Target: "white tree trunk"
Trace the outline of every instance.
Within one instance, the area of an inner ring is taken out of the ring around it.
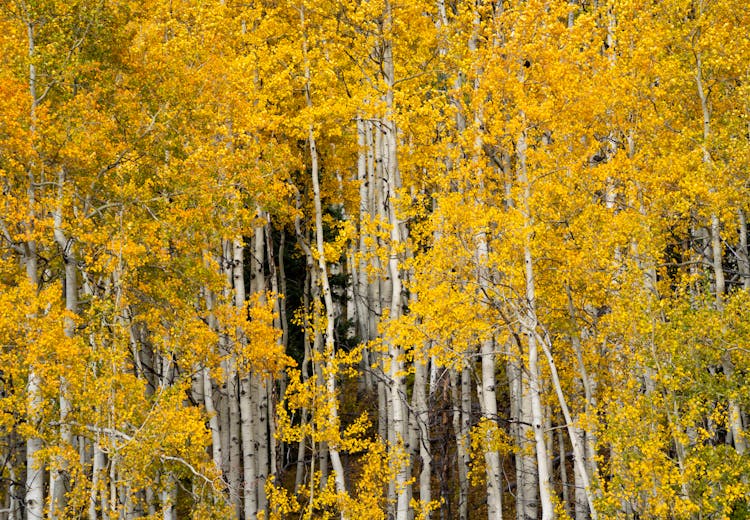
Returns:
[[[106,466],[105,455],[100,446],[98,438],[93,441],[93,462],[91,488],[89,504],[89,520],[97,520],[98,516],[97,511],[101,511],[103,519],[107,514],[109,509],[105,484],[106,482]],[[101,497],[101,504],[99,504],[99,497]]]
[[[308,143],[311,156],[311,168],[314,197],[316,246],[318,259],[318,266],[326,315],[325,352],[329,364],[325,380],[327,397],[329,401],[331,424],[338,426],[338,407],[335,383],[335,348],[334,341],[335,313],[329,280],[324,245],[323,221],[317,145],[313,126],[311,123],[308,129]],[[330,458],[334,473],[337,492],[346,493],[346,488],[344,471],[337,445],[333,444],[328,446]],[[305,62],[305,93],[307,106],[312,108],[312,100],[310,90],[310,67],[307,56],[307,38],[303,35],[303,51]],[[300,8],[300,13],[302,29],[305,34],[305,23],[304,8]],[[342,518],[346,517],[342,511]]]
[[[529,375],[529,383],[532,417],[532,425],[535,439],[539,485],[539,494],[542,510],[542,520],[552,520],[554,516],[554,508],[550,493],[551,483],[548,467],[548,458],[543,427],[543,416],[541,400],[541,386],[538,362],[537,328],[538,324],[536,308],[535,281],[530,241],[533,222],[533,217],[530,210],[530,186],[527,174],[526,157],[526,135],[523,131],[518,138],[517,145],[519,180],[524,190],[524,208],[526,221],[525,226],[524,257],[526,292],[525,308],[521,310],[523,331],[527,338],[528,345]]]
[[[738,257],[738,265],[740,277],[742,281],[742,285],[744,289],[750,291],[750,257],[748,249],[748,227],[745,210],[741,209],[738,211],[739,223],[739,234]]]
[[[570,517],[572,513],[570,506],[569,481],[567,470],[567,455],[565,443],[565,437],[561,429],[557,429],[558,445],[558,449],[560,464],[560,476],[562,496],[561,496],[564,509],[567,516]]]
[[[177,496],[174,479],[173,477],[167,476],[166,489],[161,492],[162,512],[162,516],[163,520],[177,520],[177,512],[175,506]],[[128,496],[131,494],[128,490]]]
[[[397,154],[397,132],[394,102],[395,70],[392,41],[386,37],[382,43],[383,49],[382,73],[386,86],[385,98],[386,114],[381,124],[384,137],[383,141],[384,151],[382,156],[384,164],[386,183],[383,195],[386,205],[388,222],[390,226],[390,254],[388,262],[388,273],[391,285],[389,312],[389,320],[397,320],[401,316],[403,280],[396,251],[402,242],[402,225],[397,216],[395,203],[398,198],[397,190],[401,187]],[[397,466],[395,483],[397,499],[395,520],[407,520],[410,511],[411,481],[411,465],[407,456],[410,451],[408,444],[408,420],[406,394],[406,388],[404,380],[404,353],[401,345],[388,340],[392,408],[391,413],[392,422],[390,426],[395,434],[395,443],[392,447],[398,450],[404,449],[404,454]],[[384,24],[389,30],[393,23],[390,0],[386,0],[384,8]]]
[[[431,481],[432,461],[429,426],[430,419],[426,392],[427,376],[428,376],[427,363],[422,355],[419,360],[415,360],[414,403],[414,411],[416,424],[418,431],[417,441],[419,445],[419,454],[421,466],[419,478],[419,499],[425,504],[429,503],[432,499],[431,490]],[[429,520],[429,513],[425,516],[425,520]]]
[[[265,491],[265,485],[269,470],[270,463],[269,456],[269,443],[274,441],[269,439],[268,420],[268,385],[265,377],[262,373],[255,374],[251,380],[256,406],[256,415],[254,423],[255,474],[257,501],[257,510],[266,512],[267,502]],[[254,250],[251,267],[252,292],[258,296],[261,305],[266,301],[266,286],[264,270],[265,234],[265,227],[257,227],[255,231],[253,240]],[[262,211],[258,208],[259,216],[263,215]]]
[[[43,518],[44,500],[44,469],[41,464],[38,454],[42,447],[42,442],[40,438],[33,436],[26,440],[26,485],[25,500],[27,519],[34,520]],[[34,57],[35,53],[35,23],[31,20],[27,20],[27,24],[29,67],[29,89],[31,101],[30,114],[30,131],[33,135],[36,131],[36,111],[39,101],[37,94],[37,76]],[[29,369],[28,379],[26,387],[27,395],[28,417],[32,424],[36,422],[37,412],[42,405],[40,381],[32,365]],[[29,240],[24,245],[22,260],[29,283],[35,290],[39,285],[39,280],[37,266],[37,243],[33,240]],[[29,215],[25,225],[28,236],[33,236],[33,221],[35,217],[35,210],[36,198],[33,163],[29,169],[28,205]]]
[[[492,338],[482,341],[480,349],[481,367],[480,404],[483,418],[497,425],[497,415],[495,342]],[[500,455],[497,449],[492,447],[492,438],[487,438],[484,445],[485,470],[488,520],[502,520],[502,470],[500,460]],[[486,264],[488,253],[486,235],[483,231],[479,236],[477,251],[478,263],[477,274],[479,285],[486,295],[489,288],[489,273]]]
[[[456,437],[456,454],[459,484],[459,495],[458,500],[459,520],[468,520],[469,516],[468,502],[469,480],[468,482],[469,460],[468,446],[469,448],[468,429],[471,420],[467,416],[470,411],[470,389],[467,368],[463,366],[459,369],[450,369],[450,379],[453,408],[453,426]]]
[[[62,252],[64,267],[64,287],[65,307],[67,311],[73,314],[78,314],[77,262],[73,249],[73,240],[65,235],[62,228],[62,212],[65,177],[64,169],[60,168],[58,175],[58,195],[57,206],[53,215],[54,228],[53,232],[55,241]],[[50,495],[49,518],[53,520],[64,514],[67,503],[66,491],[69,486],[68,461],[63,457],[57,457],[57,467],[50,472]],[[59,400],[60,410],[60,441],[63,446],[68,446],[72,444],[72,435],[68,420],[68,415],[72,409],[68,397],[68,385],[65,377],[61,375]],[[65,321],[64,332],[67,338],[73,338],[75,331],[75,324],[72,318],[68,317]]]
[[[209,419],[209,427],[211,431],[212,438],[211,453],[215,466],[220,469],[222,466],[222,451],[221,438],[219,424],[219,420],[214,402],[213,384],[209,369],[206,366],[201,369],[202,375],[201,379],[203,390],[204,405]]]
[[[581,471],[580,465],[574,463],[574,473],[575,491],[574,495],[575,501],[574,509],[575,513],[575,520],[589,520],[589,515],[588,498],[586,488],[585,472]],[[573,426],[573,434],[576,438],[579,445],[585,445],[585,439],[586,435],[583,429]]]
[[[538,505],[538,492],[536,468],[534,459],[531,426],[531,405],[527,376],[520,358],[522,345],[518,344],[519,352],[510,358],[506,367],[508,378],[510,394],[511,421],[511,434],[517,447],[515,455],[516,467],[516,520],[536,520]]]
[[[265,493],[265,486],[269,471],[270,462],[269,453],[269,443],[274,441],[269,436],[269,431],[268,427],[269,419],[269,407],[268,382],[266,377],[262,375],[258,375],[255,384],[256,399],[258,406],[258,415],[256,423],[255,441],[256,457],[256,487],[258,498],[258,511],[265,511],[267,508],[267,499]]]
[[[720,311],[723,307],[723,302],[726,290],[726,285],[722,263],[723,255],[721,237],[721,227],[718,215],[714,213],[711,217],[711,243],[715,288],[716,306]],[[707,93],[705,92],[703,75],[702,52],[694,49],[696,63],[695,76],[697,90],[701,106],[703,121],[703,161],[707,169],[712,168],[713,162],[708,146],[711,135],[711,116]],[[746,447],[742,422],[742,412],[735,398],[728,398],[729,423],[736,450],[741,454],[745,453]],[[725,353],[722,357],[722,365],[725,377],[729,380],[735,371],[729,354]]]
[[[595,520],[598,518],[597,512],[595,506],[595,498],[591,482],[591,477],[588,473],[585,462],[585,446],[580,443],[580,439],[575,430],[574,426],[574,422],[565,399],[557,370],[551,351],[549,340],[546,336],[544,338],[540,337],[539,340],[549,364],[552,377],[553,384],[567,427],[572,446],[575,466],[579,474],[586,493],[587,501],[591,518]]]
[[[301,377],[304,385],[308,385],[310,365],[312,355],[309,335],[310,325],[307,312],[304,312],[303,335],[304,356],[301,365]],[[304,246],[307,261],[305,283],[303,290],[303,309],[310,309],[310,294],[312,290],[314,274],[313,258],[308,247]],[[295,479],[295,494],[298,494],[304,482],[305,452],[306,437],[302,437],[298,445],[296,474]],[[303,428],[308,419],[308,409],[302,408],[300,415],[300,424]],[[314,463],[313,459],[315,453],[311,452],[311,468],[310,472],[312,476]],[[297,221],[297,229],[300,225]]]
[[[246,373],[240,380],[240,403],[243,474],[243,504],[244,518],[254,518],[258,511],[258,496],[255,453],[256,455],[255,429],[253,423],[254,410],[253,385],[251,380],[254,376]]]

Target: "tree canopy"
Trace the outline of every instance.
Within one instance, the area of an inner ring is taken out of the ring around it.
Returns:
[[[410,0],[2,0],[0,7],[0,401],[0,520],[65,519],[447,519],[738,519],[750,516],[750,264],[747,220],[750,209],[750,4],[729,0]]]

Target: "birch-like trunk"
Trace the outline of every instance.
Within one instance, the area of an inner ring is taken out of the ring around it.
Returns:
[[[164,485],[166,489],[161,492],[162,512],[162,516],[163,520],[178,520],[177,516],[176,503],[177,495],[175,478],[171,475],[165,476],[166,482]],[[126,511],[132,508],[132,501],[128,500],[132,493],[127,488],[126,495]],[[129,518],[133,515],[126,513],[126,518]]]
[[[105,454],[101,448],[98,436],[93,443],[93,457],[91,486],[88,515],[90,520],[98,520],[97,510],[102,512],[102,518],[105,518],[109,508],[107,499],[106,486],[103,484],[106,483],[106,465]],[[99,501],[101,496],[101,504]]]
[[[223,449],[219,411],[216,406],[213,382],[209,368],[206,366],[201,367],[201,378],[203,401],[209,420],[209,427],[212,436],[211,453],[216,468],[223,469]],[[219,333],[219,325],[218,320],[215,314],[216,300],[215,294],[206,286],[204,289],[204,297],[206,305],[207,319],[210,330]]]
[[[323,220],[319,171],[319,159],[314,129],[311,122],[308,128],[308,142],[311,159],[311,169],[314,199],[316,249],[321,287],[326,316],[325,349],[328,365],[325,375],[325,387],[328,401],[330,422],[331,426],[338,428],[339,421],[335,379],[336,372],[334,336],[335,326],[335,310],[331,292],[324,246]],[[345,476],[338,447],[335,443],[328,443],[328,449],[331,463],[333,468],[337,493],[346,493]],[[308,108],[313,108],[310,85],[310,66],[307,54],[306,26],[304,8],[300,8],[301,25],[303,29],[303,52],[305,63],[305,97]],[[342,518],[346,517],[342,511]]]
[[[64,191],[65,171],[61,168],[58,174],[58,195],[57,206],[53,214],[54,238],[62,253],[64,265],[64,294],[66,311],[74,315],[78,313],[77,261],[73,248],[73,240],[65,235],[62,224],[62,211]],[[52,469],[50,475],[50,495],[49,518],[54,520],[64,513],[67,504],[66,491],[69,486],[68,461],[63,457],[57,457],[56,468]],[[67,396],[68,386],[65,376],[61,376],[59,401],[60,409],[60,441],[63,446],[70,446],[73,440],[71,430],[68,424],[68,415],[72,409]],[[64,332],[66,337],[71,338],[75,335],[75,323],[72,317],[65,317]]]
[[[372,148],[368,134],[369,123],[358,117],[357,122],[358,148],[357,179],[359,186],[360,203],[359,208],[359,228],[357,250],[352,262],[352,279],[354,303],[356,312],[357,330],[361,341],[366,342],[375,338],[375,332],[370,329],[371,320],[369,300],[370,284],[368,277],[367,242],[368,237],[365,231],[365,225],[372,215],[374,209],[371,203],[372,182],[370,173],[372,169]],[[375,391],[375,385],[372,373],[373,357],[366,345],[363,349],[361,367],[362,365],[365,390],[369,396]]]
[[[574,421],[563,393],[561,384],[552,353],[549,339],[546,335],[543,337],[538,337],[539,342],[547,359],[551,372],[553,385],[566,423],[573,450],[575,468],[579,473],[586,494],[590,515],[593,520],[597,520],[598,517],[594,502],[595,498],[591,483],[591,478],[586,467],[585,460],[585,446],[581,443],[574,427]]]
[[[482,340],[480,348],[481,370],[481,385],[479,395],[479,400],[483,418],[495,424],[497,419],[496,376],[495,340],[491,338]],[[499,451],[493,445],[492,430],[488,430],[488,437],[484,444],[485,471],[488,520],[502,520],[502,476]],[[487,264],[489,253],[487,233],[482,230],[477,235],[477,279],[480,290],[479,298],[491,293],[490,282],[490,272]],[[480,103],[474,114],[474,129],[476,133],[473,145],[473,159],[477,185],[481,193],[485,192],[484,174],[480,164],[482,149],[482,138],[481,129],[483,125],[483,103]],[[474,17],[472,35],[469,41],[469,50],[474,54],[478,48],[478,35],[482,18],[477,10]],[[474,96],[480,99],[480,78],[484,72],[478,64],[475,71]]]
[[[240,406],[242,445],[243,491],[243,504],[244,518],[254,518],[258,511],[258,494],[256,474],[255,430],[253,422],[254,412],[253,386],[251,379],[255,377],[251,374],[244,374],[240,381]]]
[[[265,484],[270,468],[269,445],[268,412],[269,390],[267,378],[263,373],[255,373],[252,379],[252,386],[255,393],[254,400],[256,404],[256,418],[254,422],[255,456],[255,484],[257,497],[258,511],[265,511],[267,507],[267,500],[265,494]],[[251,266],[251,277],[252,291],[259,299],[259,304],[264,304],[266,300],[266,286],[264,270],[265,236],[264,226],[255,229],[253,240],[253,256]],[[261,217],[263,212],[258,210]]]
[[[488,439],[485,439],[484,448],[486,487],[488,511],[488,520],[502,520],[502,470],[499,453],[497,447],[493,447],[493,441],[492,434],[494,430],[488,430]],[[495,343],[493,339],[482,341],[481,350],[481,385],[480,404],[483,418],[496,426],[498,416],[496,392],[495,363]]]
[[[202,380],[204,403],[209,420],[209,427],[211,431],[212,441],[211,449],[212,459],[217,468],[221,468],[222,458],[222,454],[221,437],[219,427],[219,421],[217,415],[217,411],[214,402],[213,382],[208,368],[202,367]]]
[[[468,367],[464,364],[460,369],[450,369],[450,379],[453,415],[453,427],[456,440],[456,460],[458,472],[459,487],[458,506],[458,520],[469,520],[469,483],[468,476],[470,459],[469,454],[469,437],[471,402],[471,388]]]
[[[326,315],[325,352],[329,364],[326,371],[325,380],[330,410],[330,419],[332,424],[338,425],[338,407],[335,384],[335,349],[334,340],[335,312],[328,275],[327,265],[325,255],[322,216],[322,209],[319,176],[317,148],[312,125],[309,130],[309,142],[312,159],[312,169],[315,211],[316,235],[316,241],[318,260],[318,268],[320,275],[324,303]],[[335,473],[335,479],[337,492],[346,493],[345,476],[337,445],[329,444],[328,449],[332,466]]]
[[[524,307],[521,311],[523,331],[527,339],[528,349],[528,360],[529,384],[532,418],[532,426],[534,433],[537,463],[537,471],[539,482],[539,494],[542,511],[542,520],[552,520],[554,516],[554,508],[550,492],[551,482],[548,467],[548,457],[543,426],[543,416],[541,400],[541,386],[538,359],[537,329],[538,323],[536,308],[535,277],[530,243],[532,234],[533,219],[530,208],[531,191],[527,173],[526,154],[527,147],[525,131],[520,134],[517,143],[519,181],[524,189],[525,234],[524,245],[524,269],[526,289]]]
[[[580,465],[574,464],[574,481],[575,485],[574,500],[574,506],[575,520],[589,520],[589,515],[588,497],[587,495],[584,474],[580,469]],[[574,434],[579,445],[585,445],[586,433],[582,428],[574,427]]]
[[[425,357],[415,360],[414,397],[414,414],[418,432],[417,439],[419,446],[419,455],[421,467],[419,478],[419,498],[425,505],[432,500],[431,488],[432,458],[429,423],[430,419],[426,390],[428,372]],[[429,513],[427,513],[424,520],[429,520]]]
[[[517,447],[515,455],[516,488],[515,492],[516,514],[516,520],[536,520],[538,507],[538,491],[536,467],[534,455],[531,427],[531,405],[529,397],[529,390],[528,379],[525,368],[520,358],[522,345],[518,344],[519,352],[509,360],[506,367],[509,385],[511,417],[511,434]]]
[[[570,506],[569,481],[567,469],[567,455],[565,443],[565,437],[561,429],[557,430],[558,451],[560,464],[559,468],[561,487],[561,497],[564,510],[567,516],[571,517],[572,512]]]
[[[739,227],[738,262],[738,268],[742,286],[745,290],[750,291],[750,255],[748,249],[748,225],[745,211],[741,208],[738,212]]]
[[[35,435],[31,435],[26,442],[26,489],[24,502],[26,507],[27,519],[43,519],[45,472],[38,454],[42,447],[42,439]],[[35,367],[30,366],[26,388],[29,421],[35,424],[38,411],[42,407],[41,387],[41,381],[36,373]],[[37,269],[36,246],[35,241],[29,241],[25,246],[26,252],[22,260],[31,286],[35,289],[39,284]]]
[[[696,70],[695,75],[696,86],[700,102],[703,121],[703,141],[702,145],[703,161],[708,172],[712,169],[713,163],[709,149],[711,134],[711,116],[707,93],[704,87],[702,56],[702,51],[694,49]],[[716,306],[719,311],[723,309],[726,285],[723,267],[723,250],[721,238],[721,224],[718,216],[715,212],[711,217],[711,244]],[[731,396],[728,400],[729,423],[735,448],[741,456],[746,450],[746,444],[742,422],[742,412],[736,399]],[[724,374],[727,380],[731,380],[734,373],[734,367],[729,352],[724,352],[721,362]]]
[[[227,358],[224,364],[226,387],[226,408],[228,421],[226,427],[227,434],[226,442],[222,438],[222,446],[228,446],[227,455],[227,476],[230,502],[238,519],[242,512],[242,500],[240,492],[242,478],[241,441],[240,428],[241,424],[240,401],[240,382],[238,377],[236,349],[225,330],[221,337],[223,350]],[[229,301],[234,283],[234,254],[232,241],[224,240],[222,244],[222,261],[225,277],[224,301]]]
[[[242,490],[244,518],[254,518],[258,511],[257,469],[256,448],[257,444],[255,422],[257,418],[253,385],[256,376],[249,372],[249,367],[243,366],[237,369],[239,381],[239,399],[242,475]],[[234,294],[234,304],[239,313],[246,314],[246,287],[244,275],[245,268],[244,247],[242,240],[238,238],[232,241],[232,274]],[[237,348],[244,350],[248,341],[242,329],[238,328],[236,332],[237,340]],[[257,236],[258,230],[254,230]]]
[[[21,501],[23,498],[23,494],[20,488],[21,486],[20,476],[18,473],[18,469],[16,457],[14,453],[18,446],[16,433],[11,430],[8,435],[8,446],[13,447],[11,452],[12,458],[8,467],[8,473],[9,477],[7,499],[8,503],[7,512],[7,520],[22,520],[22,506]]]
[[[41,464],[38,454],[42,447],[42,440],[33,434],[26,440],[26,483],[25,502],[27,518],[32,519],[43,519],[44,499],[44,469]],[[27,19],[28,52],[29,62],[29,91],[31,100],[30,113],[30,133],[36,134],[36,112],[39,102],[37,94],[37,74],[34,62],[35,54],[35,22]],[[30,366],[26,388],[27,396],[28,416],[31,423],[36,423],[37,411],[41,408],[42,402],[40,386],[41,382],[33,366]],[[39,281],[37,262],[37,245],[35,240],[29,239],[24,245],[21,262],[25,269],[29,283],[34,290],[38,289]],[[25,224],[27,236],[33,237],[34,227],[36,196],[34,165],[32,164],[28,169],[29,185],[27,190],[28,200],[28,219]]]
[[[388,320],[398,320],[402,312],[402,296],[403,280],[397,252],[403,241],[402,232],[402,224],[398,218],[395,205],[400,185],[400,179],[397,152],[397,130],[395,118],[394,92],[395,84],[395,68],[393,52],[393,43],[388,33],[393,29],[392,9],[390,1],[386,0],[384,11],[384,26],[382,75],[386,86],[385,99],[386,114],[382,122],[383,142],[384,147],[383,160],[386,181],[383,192],[390,229],[390,254],[388,262],[388,274],[391,286],[389,312]],[[407,409],[403,347],[396,342],[387,341],[390,366],[390,398],[392,405],[390,426],[396,445],[391,448],[403,451],[396,468],[396,505],[395,516],[396,520],[407,520],[410,510],[409,502],[411,494],[411,465],[408,456],[410,449],[408,445],[408,427],[409,423]]]

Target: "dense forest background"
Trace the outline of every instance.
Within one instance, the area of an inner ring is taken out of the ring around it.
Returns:
[[[750,269],[747,220],[750,202],[750,3],[732,0],[1,0],[0,13],[0,519],[395,519],[750,519]]]

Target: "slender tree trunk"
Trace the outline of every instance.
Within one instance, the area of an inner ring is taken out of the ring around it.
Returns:
[[[221,437],[219,427],[219,421],[217,415],[217,411],[214,404],[213,385],[211,375],[207,367],[202,367],[202,378],[204,401],[207,414],[209,418],[209,427],[211,431],[212,439],[211,452],[213,461],[217,468],[222,468],[222,454]]]
[[[258,510],[265,511],[268,505],[265,493],[265,486],[270,467],[269,445],[272,441],[269,437],[269,431],[268,427],[269,419],[269,388],[267,376],[260,374],[257,377],[255,389],[257,394],[258,412],[258,416],[256,424],[256,461],[257,465],[256,472],[256,485],[258,497]]]
[[[165,485],[166,489],[161,492],[162,514],[163,520],[178,520],[175,504],[177,496],[176,489],[176,484],[173,476],[169,475],[165,477],[167,481]],[[131,494],[128,489],[128,497]]]
[[[28,519],[43,519],[44,493],[45,472],[38,454],[42,447],[42,439],[33,435],[26,440],[26,491],[25,496],[26,514]],[[41,383],[33,367],[30,367],[26,389],[30,420],[34,421],[42,404],[41,391],[40,387]],[[28,265],[32,261],[27,258],[27,274],[32,275],[31,271],[33,268],[33,277],[36,278],[36,262],[34,258],[33,267]]]
[[[574,464],[574,475],[575,491],[574,496],[575,502],[574,506],[575,518],[577,520],[589,520],[589,514],[588,499],[586,489],[586,481],[584,477],[585,474],[581,471],[580,465]],[[574,427],[574,434],[579,445],[585,445],[585,431],[581,428]]]
[[[256,453],[255,430],[252,419],[254,414],[253,384],[251,380],[255,377],[251,374],[245,374],[240,381],[240,407],[242,442],[243,494],[244,510],[244,518],[254,518],[258,511],[258,496],[256,466]]]
[[[242,490],[244,518],[254,518],[258,511],[257,444],[255,423],[257,416],[255,402],[254,381],[257,376],[249,371],[249,366],[237,367],[239,383],[239,401],[241,466],[242,470]],[[246,287],[244,275],[245,268],[244,251],[244,245],[241,239],[237,238],[232,242],[232,274],[234,294],[234,305],[244,318],[246,312]],[[248,341],[242,329],[238,328],[236,334],[238,348],[244,350]],[[251,268],[255,274],[257,270],[254,264],[259,259],[253,258]],[[257,238],[258,229],[255,233]]]
[[[388,320],[397,320],[402,314],[402,276],[396,251],[403,241],[401,224],[396,213],[395,202],[398,198],[397,190],[400,186],[400,179],[397,155],[397,133],[394,102],[395,70],[392,41],[388,35],[383,40],[383,59],[382,70],[386,88],[385,96],[386,114],[382,122],[384,152],[383,157],[386,181],[384,196],[387,206],[387,215],[390,226],[390,256],[388,262],[388,273],[391,285],[389,312]],[[404,450],[404,456],[397,465],[395,482],[397,499],[395,520],[407,520],[410,511],[409,500],[411,493],[411,466],[406,456],[410,450],[408,444],[408,418],[406,402],[406,389],[404,381],[404,357],[403,347],[396,342],[387,341],[390,360],[391,408],[392,428],[395,434],[393,449]],[[393,24],[390,0],[386,0],[384,16],[384,31],[389,33]]]
[[[489,438],[485,442],[485,448],[484,452],[486,472],[486,486],[488,509],[488,520],[502,520],[502,471],[499,453],[496,447],[492,447],[493,439]],[[498,413],[497,408],[495,369],[494,341],[487,340],[482,342],[481,351],[482,380],[481,387],[481,404],[483,417],[497,426]]]
[[[719,310],[723,309],[726,290],[726,284],[723,269],[723,251],[720,233],[721,229],[718,216],[714,214],[711,218],[711,246],[713,261],[714,281],[716,296],[716,306]],[[746,444],[742,422],[742,412],[738,402],[734,397],[728,397],[728,418],[731,434],[731,438],[737,451],[741,456],[746,450]],[[729,352],[725,350],[721,357],[722,370],[727,381],[731,381],[735,373],[734,365]]]
[[[10,456],[10,462],[8,470],[9,477],[8,488],[8,520],[22,520],[22,506],[21,501],[23,498],[23,494],[20,488],[20,476],[18,472],[16,448],[17,444],[17,436],[14,430],[10,430],[8,437],[8,445],[11,451]]]
[[[53,214],[54,228],[53,232],[55,241],[62,252],[64,267],[64,286],[65,308],[71,315],[76,315],[78,311],[77,261],[73,248],[73,239],[66,236],[62,226],[62,217],[65,177],[64,169],[60,168],[58,175],[58,195],[57,206]],[[64,457],[58,457],[57,467],[51,471],[50,480],[50,496],[49,519],[55,519],[64,514],[67,503],[66,491],[70,485],[68,467],[68,461]],[[72,409],[68,397],[68,384],[65,377],[61,375],[59,400],[60,410],[60,441],[63,446],[72,446],[73,439],[70,427],[68,423],[68,415]],[[64,327],[66,337],[73,338],[75,331],[75,323],[73,317],[66,317]]]
[[[315,282],[313,281],[314,273],[314,267],[312,254],[307,246],[302,244],[305,252],[307,261],[306,268],[306,275],[304,284],[303,295],[304,322],[303,323],[303,338],[304,356],[301,365],[301,377],[304,385],[308,385],[310,365],[312,355],[309,334],[311,326],[308,320],[312,287]],[[304,436],[298,444],[297,461],[295,481],[295,494],[297,494],[304,483],[305,449],[306,438]],[[300,423],[303,429],[307,421],[309,411],[303,407],[300,413]],[[312,477],[314,463],[312,459],[315,453],[311,453],[311,468],[310,473]],[[299,224],[297,219],[296,225],[299,233]]]
[[[334,308],[328,276],[324,247],[324,242],[322,220],[322,209],[318,171],[317,150],[313,130],[310,126],[309,136],[312,159],[312,168],[315,209],[316,231],[316,240],[318,259],[318,266],[320,274],[326,315],[325,350],[329,365],[325,379],[328,398],[330,402],[330,416],[332,424],[338,426],[338,409],[335,385],[335,357],[334,334],[335,319]],[[328,449],[335,476],[337,491],[342,493],[346,492],[345,475],[337,445],[329,445]]]
[[[557,429],[558,448],[560,464],[561,497],[564,510],[567,516],[571,517],[572,512],[570,507],[569,484],[569,480],[567,470],[567,455],[565,443],[565,437],[561,429]]]
[[[708,171],[713,167],[713,161],[709,149],[711,134],[711,116],[707,93],[704,87],[702,56],[702,51],[694,49],[695,61],[696,68],[695,73],[696,86],[701,106],[703,122],[703,161]],[[716,304],[719,310],[723,310],[723,302],[726,290],[726,285],[723,268],[723,250],[720,232],[721,228],[719,216],[715,212],[711,217],[711,244]],[[729,423],[736,450],[741,454],[745,453],[746,447],[742,422],[742,413],[736,399],[730,397],[728,401],[729,415]],[[734,372],[734,367],[729,353],[725,352],[722,356],[722,367],[726,378],[730,380]]]
[[[97,511],[101,511],[103,519],[109,508],[107,503],[106,482],[106,478],[105,455],[100,446],[98,437],[93,443],[93,460],[91,489],[88,514],[90,520],[97,520],[98,516]],[[99,506],[99,498],[101,495],[101,503]]]
[[[495,340],[491,339],[483,340],[480,347],[481,369],[481,380],[479,400],[483,418],[497,427],[498,410],[497,412]],[[500,455],[494,444],[492,437],[494,429],[490,429],[484,444],[484,448],[486,487],[488,510],[488,520],[502,520],[502,470],[500,462]],[[488,252],[486,237],[484,233],[480,233],[478,248],[478,258],[479,266],[477,275],[479,280],[479,285],[485,294],[489,289],[489,274],[485,264],[487,260]]]
[[[738,210],[739,224],[738,264],[739,272],[742,286],[745,290],[750,291],[750,257],[748,247],[748,227],[746,213],[743,209]]]
[[[419,454],[421,466],[419,478],[419,498],[424,505],[432,501],[431,486],[432,460],[430,434],[430,417],[426,393],[427,375],[427,364],[423,356],[415,362],[414,403],[414,412],[418,434],[417,441],[419,445]],[[429,513],[425,516],[425,520],[429,520]]]
[[[25,498],[26,514],[28,519],[42,519],[44,506],[44,469],[41,464],[38,454],[42,447],[42,440],[33,433],[26,441],[26,487]],[[37,94],[37,75],[34,61],[35,55],[35,21],[27,20],[28,51],[29,61],[29,91],[31,100],[30,113],[30,131],[33,136],[36,132],[36,113],[39,102]],[[26,387],[27,395],[28,416],[31,423],[35,425],[37,415],[42,403],[40,386],[41,382],[32,365],[29,369],[28,379]],[[31,239],[24,244],[24,252],[22,256],[22,264],[25,268],[28,281],[33,289],[38,290],[39,282],[37,263],[37,245],[35,240]],[[25,224],[27,235],[33,238],[36,198],[34,163],[28,169],[29,185],[27,190],[28,200],[28,219]]]
[[[547,462],[548,458],[543,427],[543,416],[541,400],[541,386],[538,359],[537,329],[538,323],[536,308],[535,281],[530,241],[532,232],[533,218],[530,211],[530,186],[527,174],[526,157],[526,133],[522,132],[517,142],[517,149],[519,169],[519,180],[524,190],[525,231],[524,256],[526,291],[525,309],[521,311],[523,315],[522,324],[528,342],[529,376],[529,383],[532,417],[532,425],[535,439],[537,462],[537,470],[539,481],[539,493],[542,510],[542,520],[550,520],[554,518],[554,510],[550,491],[551,483]]]
[[[456,455],[458,470],[459,489],[458,504],[458,520],[469,520],[469,504],[468,499],[469,483],[468,479],[469,465],[469,448],[468,428],[470,424],[470,383],[467,367],[463,366],[459,369],[451,369],[450,372],[453,409],[453,426],[456,439]]]
[[[356,247],[358,254],[352,263],[352,280],[357,321],[357,329],[361,341],[365,342],[374,339],[375,335],[370,329],[371,320],[370,316],[369,293],[370,283],[368,279],[367,243],[368,237],[364,227],[372,214],[371,199],[369,194],[372,190],[371,181],[369,173],[372,167],[372,148],[367,129],[370,125],[358,116],[357,121],[358,145],[358,159],[357,178],[359,185],[360,204],[359,209],[359,226],[358,243]],[[365,390],[369,396],[376,390],[372,375],[372,368],[373,360],[367,347],[363,347],[362,362],[363,374]]]
[[[511,432],[518,448],[515,455],[516,463],[516,520],[536,520],[538,507],[538,484],[533,444],[533,434],[531,430],[532,415],[528,376],[520,358],[522,345],[518,344],[519,353],[508,362],[507,369],[509,381],[511,404],[511,415],[512,421]]]
[[[211,431],[212,439],[211,452],[214,463],[218,469],[224,469],[223,447],[219,411],[215,403],[213,382],[209,368],[205,366],[201,368],[201,381],[202,385],[203,401],[209,420],[209,427]],[[208,314],[208,325],[211,331],[219,333],[220,329],[218,321],[214,312],[216,304],[215,294],[207,287],[204,290],[207,314]]]
[[[548,362],[552,376],[552,380],[564,418],[566,422],[573,450],[575,465],[580,474],[580,476],[586,495],[590,514],[593,520],[598,518],[594,502],[595,498],[590,479],[585,462],[585,446],[579,443],[579,438],[576,434],[574,427],[574,422],[563,393],[561,384],[555,363],[551,352],[551,348],[547,336],[538,338]]]
[[[311,158],[311,165],[314,200],[316,245],[321,285],[326,317],[325,346],[325,352],[328,362],[325,379],[327,399],[329,400],[331,426],[338,428],[338,407],[335,383],[335,349],[334,340],[335,312],[328,275],[328,269],[325,256],[323,226],[323,221],[317,146],[314,130],[311,123],[308,130],[308,141]],[[334,473],[337,492],[346,493],[345,475],[338,448],[336,444],[329,444],[328,449]],[[307,38],[303,35],[303,51],[305,62],[305,93],[307,106],[312,108],[312,100],[310,90],[310,68],[307,56]],[[300,13],[302,29],[305,34],[305,24],[304,9],[300,8]],[[342,518],[346,517],[342,511]]]
[[[251,380],[257,412],[254,423],[255,430],[254,434],[255,440],[255,482],[258,506],[258,511],[266,512],[267,504],[265,493],[265,485],[270,466],[269,445],[271,441],[268,434],[268,386],[266,376],[262,373],[256,373]],[[259,303],[263,304],[266,300],[266,285],[264,269],[264,255],[266,248],[264,227],[257,227],[254,232],[253,243],[254,247],[251,268],[251,275],[252,291],[259,299]],[[264,213],[259,209],[259,217]]]

